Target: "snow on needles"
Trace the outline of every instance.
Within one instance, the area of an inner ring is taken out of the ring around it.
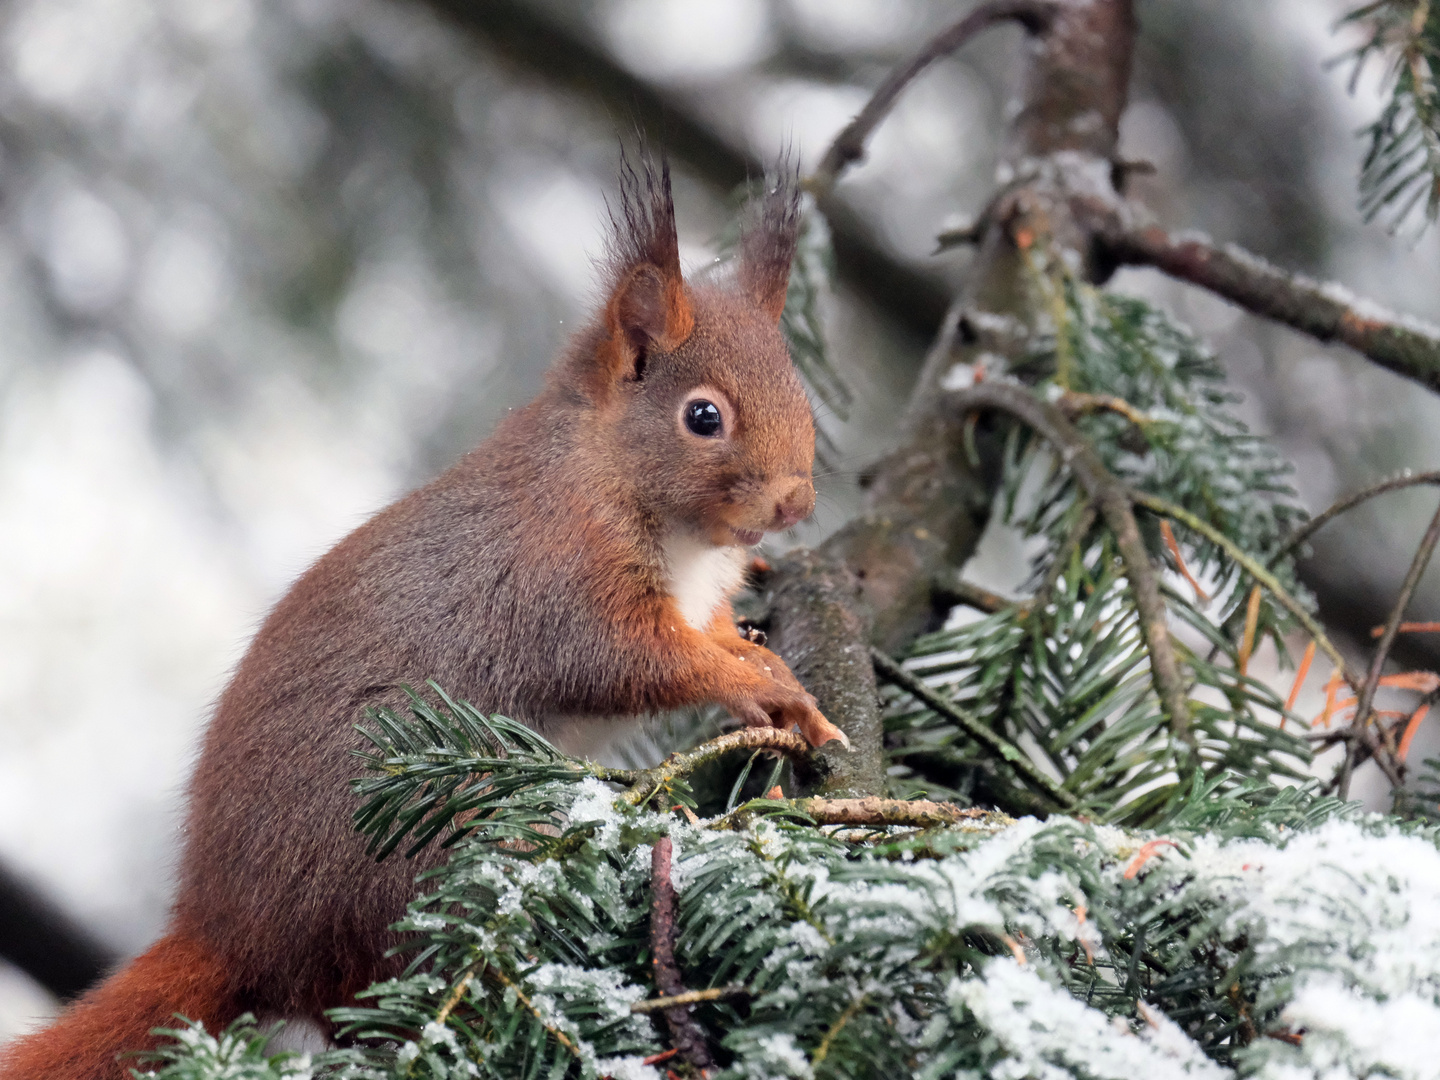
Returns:
[[[1440,1080],[1440,852],[1434,834],[1392,818],[1360,817],[1336,803],[1259,799],[1243,814],[1158,834],[1062,818],[1025,819],[988,836],[941,831],[852,846],[782,818],[759,818],[740,828],[711,828],[632,808],[590,781],[550,791],[576,824],[560,857],[543,857],[479,838],[457,846],[438,893],[412,907],[411,929],[451,948],[445,965],[388,984],[369,1020],[395,1031],[397,1053],[323,1075],[381,1080],[510,1080],[538,1052],[563,1074],[590,1080],[659,1080],[647,1058],[665,1048],[664,1031],[629,1006],[653,992],[647,952],[650,844],[664,832],[676,840],[677,958],[689,986],[743,985],[745,1004],[717,1014],[697,1011],[725,1064],[715,1080],[913,1076],[928,1080]],[[259,1045],[189,1030],[163,1080],[286,1080],[310,1075],[310,1059],[265,1060]],[[469,981],[462,1017],[452,987],[481,960],[494,979]]]
[[[967,1011],[997,1042],[998,1059],[987,1072],[996,1080],[1067,1080],[1079,1076],[1101,1080],[1222,1080],[1230,1073],[1213,1062],[1164,1015],[1155,1013],[1137,1035],[1124,1022],[1114,1022],[1009,958],[999,958],[987,964],[982,979],[952,980],[946,994],[951,1008],[963,1018]]]

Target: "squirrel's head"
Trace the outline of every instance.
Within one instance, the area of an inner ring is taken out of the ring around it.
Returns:
[[[718,545],[756,544],[764,532],[788,529],[813,511],[814,426],[810,406],[779,328],[799,226],[798,190],[789,169],[754,207],[742,235],[736,271],[730,281],[691,284],[682,278],[668,168],[643,159],[638,172],[622,160],[621,202],[613,222],[606,301],[596,324],[557,372],[566,389],[578,395],[592,431],[581,437],[633,484],[645,512],[664,526],[686,527]]]

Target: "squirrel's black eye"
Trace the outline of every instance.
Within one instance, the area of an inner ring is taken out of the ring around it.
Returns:
[[[721,414],[717,406],[709,400],[694,400],[685,406],[684,419],[687,429],[695,435],[708,438],[718,436],[723,426]]]

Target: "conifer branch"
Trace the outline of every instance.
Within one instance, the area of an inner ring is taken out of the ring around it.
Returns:
[[[1207,289],[1253,313],[1284,324],[1318,340],[1345,344],[1374,362],[1433,391],[1440,391],[1440,327],[1384,310],[1377,305],[1348,296],[1339,289],[1281,269],[1233,244],[1220,246],[1201,238],[1172,236],[1159,227],[1131,229],[1117,228],[1102,237],[1109,253],[1121,264],[1152,266],[1176,278]]]
[[[444,1000],[436,1014],[435,1023],[443,1027],[451,1014],[462,998],[478,970],[485,965],[483,957],[471,963],[463,972],[453,988]]]
[[[877,673],[885,679],[910,694],[929,708],[957,725],[972,739],[1012,768],[1029,786],[1043,795],[1058,809],[1069,809],[1077,804],[1076,798],[1035,766],[1027,755],[967,711],[935,692],[889,656],[877,649],[872,649],[872,657]]]
[[[574,1057],[583,1060],[579,1049],[571,1038],[557,1026],[546,1018],[545,1014],[535,1003],[531,996],[525,993],[521,985],[496,966],[489,966],[485,972],[516,997],[515,998],[535,1019],[541,1027]]]
[[[1159,589],[1158,578],[1135,521],[1132,504],[1136,496],[1108,471],[1092,447],[1057,406],[1044,402],[1020,385],[988,380],[952,396],[958,412],[987,408],[1006,412],[1031,428],[1052,444],[1115,536],[1139,615],[1141,632],[1149,655],[1152,680],[1175,737],[1194,746],[1186,690],[1169,632],[1167,612]]]
[[[1385,213],[1392,228],[1399,228],[1418,206],[1431,223],[1440,215],[1440,90],[1435,79],[1440,72],[1440,7],[1428,0],[1372,0],[1349,13],[1341,22],[1368,31],[1368,39],[1350,52],[1352,94],[1364,68],[1372,57],[1381,57],[1387,101],[1378,117],[1363,133],[1369,144],[1362,163],[1360,181],[1361,209],[1368,221]]]
[[[855,118],[836,136],[807,185],[815,193],[827,192],[850,164],[863,158],[866,140],[890,112],[904,89],[934,62],[954,52],[983,31],[1004,22],[1017,22],[1033,35],[1044,31],[1057,7],[1055,0],[989,0],[931,38],[911,57],[891,72]]]

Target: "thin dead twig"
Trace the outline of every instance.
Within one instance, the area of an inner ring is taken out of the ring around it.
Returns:
[[[967,820],[984,820],[988,815],[987,811],[934,801],[891,799],[872,796],[854,799],[809,798],[796,800],[793,805],[822,825],[869,826],[880,827],[894,825],[916,828],[935,828]]]
[[[630,1007],[631,1013],[645,1013],[664,1010],[671,1008],[749,995],[750,991],[746,986],[736,984],[694,991],[686,991],[678,994],[635,1002]],[[679,1051],[671,1051],[672,1056]]]
[[[1133,425],[1143,430],[1154,422],[1124,399],[1114,395],[1066,390],[1055,402],[1068,418],[1074,419],[1079,416],[1102,411],[1112,412],[1123,417]]]
[[[1357,708],[1350,725],[1357,731],[1366,729],[1386,660],[1396,638],[1405,612],[1429,563],[1440,536],[1440,506],[1436,512],[1417,549],[1378,644],[1363,686],[1357,696]],[[1347,799],[1351,776],[1360,754],[1358,741],[1352,740],[1347,746],[1345,758],[1340,767],[1337,794],[1340,799]]]
[[[938,583],[932,588],[932,600],[939,607],[951,607],[959,605],[965,605],[987,614],[994,614],[1014,606],[1016,602],[966,580],[957,578],[951,581]]]
[[[442,1028],[462,997],[479,968],[486,962],[482,959],[474,962],[467,967],[442,1004],[436,1015],[434,1022]]]
[[[663,998],[676,998],[686,993],[674,956],[676,893],[671,879],[672,841],[667,835],[657,839],[652,849],[652,900],[650,926],[651,961],[656,986]],[[661,1009],[673,1043],[681,1057],[704,1075],[713,1065],[704,1031],[690,1014],[689,1004],[677,1002]]]
[[[499,967],[486,967],[487,976],[494,979],[513,993],[518,1001],[527,1009],[552,1037],[578,1059],[582,1058],[581,1052],[574,1042],[562,1031],[546,1019],[544,1014],[534,1003],[517,982],[508,977]]]
[[[1341,498],[1324,511],[1297,528],[1280,546],[1267,562],[1272,568],[1279,560],[1302,545],[1324,526],[1337,517],[1355,508],[1374,497],[1394,491],[1421,485],[1440,485],[1440,470],[1412,474],[1408,472],[1389,478]]]
[[[866,140],[893,108],[902,91],[935,61],[951,54],[984,30],[1004,22],[1017,22],[1032,34],[1040,33],[1047,27],[1058,5],[1052,0],[990,0],[929,39],[914,55],[891,72],[855,118],[837,135],[806,186],[817,193],[828,191],[847,167],[863,157]]]

